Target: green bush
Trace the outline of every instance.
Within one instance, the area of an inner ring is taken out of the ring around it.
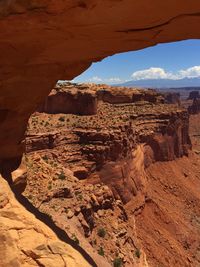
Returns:
[[[103,228],[99,228],[97,234],[98,232],[98,236],[104,238],[106,235],[106,230]]]
[[[42,159],[45,161],[48,161],[48,157],[49,156],[45,155],[43,157],[42,155]]]
[[[140,258],[141,254],[141,253],[140,249],[136,249],[135,254],[137,258]]]
[[[113,262],[113,266],[116,267],[121,267],[123,263],[121,258],[115,258]]]
[[[59,121],[64,122],[65,121],[65,117],[64,116],[60,116],[62,117],[59,117]]]
[[[48,185],[48,190],[51,190],[52,189],[52,185]]]
[[[58,176],[59,179],[61,180],[65,180],[66,178],[65,174],[62,170],[61,172]]]
[[[75,191],[75,195],[77,199],[81,201],[82,199],[83,201],[83,196],[81,192],[77,191]]]
[[[101,246],[98,251],[98,254],[102,256],[104,256],[105,255],[104,250]]]

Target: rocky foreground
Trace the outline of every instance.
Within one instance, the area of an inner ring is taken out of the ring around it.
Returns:
[[[27,176],[27,185],[24,194],[34,206],[44,213],[49,215],[59,228],[64,230],[74,242],[90,254],[98,266],[146,266],[181,266],[196,266],[200,261],[198,254],[198,228],[196,224],[199,212],[197,180],[198,170],[192,164],[199,161],[198,156],[191,153],[191,143],[189,135],[189,116],[187,110],[181,108],[179,104],[169,104],[169,99],[153,90],[142,90],[130,88],[114,88],[103,85],[84,85],[68,84],[54,89],[44,103],[38,107],[38,112],[34,113],[30,119],[26,140],[26,154],[24,159],[29,169],[19,177]],[[25,184],[18,182],[15,187],[20,191],[24,190]],[[67,97],[73,103],[63,101]],[[192,193],[182,193],[192,189]],[[82,98],[88,100],[83,102]]]

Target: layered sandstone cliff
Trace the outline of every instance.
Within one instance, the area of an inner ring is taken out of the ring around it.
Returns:
[[[67,87],[57,85],[54,90],[51,91],[51,92],[43,104],[39,106],[37,110],[40,112],[43,112],[51,114],[63,113],[66,114],[89,115],[95,115],[97,112],[97,99],[94,93],[88,88],[84,88],[84,86],[74,86],[73,84],[69,84]],[[84,90],[84,89],[88,89],[89,90]]]
[[[145,1],[139,2],[130,0],[116,1],[106,0],[102,1],[46,0],[31,1],[13,0],[0,1],[0,30],[1,38],[0,45],[1,67],[0,78],[0,101],[1,105],[0,116],[0,163],[1,171],[14,169],[19,165],[25,145],[23,141],[27,122],[30,115],[44,99],[58,79],[71,79],[87,68],[90,64],[115,53],[120,52],[139,49],[159,43],[192,38],[199,38],[199,16],[200,6],[199,1],[194,0],[189,2],[176,1],[176,7],[173,0],[165,2],[155,1],[149,5]],[[5,252],[1,258],[5,261]],[[21,231],[27,227],[23,226]]]
[[[141,213],[149,202],[148,182],[149,178],[145,169],[157,162],[171,161],[188,155],[191,145],[188,129],[189,125],[189,117],[187,111],[176,105],[165,104],[163,96],[151,90],[141,90],[134,88],[120,88],[116,89],[106,85],[84,85],[85,89],[95,95],[97,102],[97,113],[89,116],[83,116],[72,114],[57,114],[35,113],[30,120],[26,140],[26,145],[28,170],[28,184],[24,194],[28,197],[31,202],[42,211],[52,215],[53,220],[70,234],[72,238],[76,237],[83,248],[89,252],[95,250],[102,255],[112,264],[116,258],[121,260],[124,266],[138,266],[138,264],[146,264],[145,254],[137,237],[137,232],[135,228],[135,217]],[[103,228],[105,237],[99,236],[99,231]],[[70,88],[63,88],[64,92]]]

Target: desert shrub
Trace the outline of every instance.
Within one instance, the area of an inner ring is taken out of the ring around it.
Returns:
[[[137,258],[140,258],[141,254],[141,253],[140,249],[136,249],[135,254]]]
[[[101,246],[98,251],[98,254],[102,256],[104,256],[105,255],[104,250]]]
[[[116,267],[122,267],[122,265],[123,263],[121,258],[115,258],[113,262],[113,266]]]
[[[64,122],[65,121],[65,117],[64,116],[60,116],[62,117],[59,117],[59,121]]]
[[[103,228],[99,228],[97,234],[98,232],[98,236],[104,238],[106,235],[106,230]]]
[[[48,161],[48,157],[49,156],[45,155],[41,158],[45,161]]]
[[[58,176],[59,179],[61,180],[65,180],[66,178],[65,174],[62,170],[61,172]]]
[[[51,190],[52,189],[52,185],[48,185],[48,190]]]
[[[83,194],[82,196],[81,192],[76,191],[75,194],[77,199],[79,200],[83,200]]]

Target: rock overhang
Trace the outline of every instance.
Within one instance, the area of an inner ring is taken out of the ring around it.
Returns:
[[[0,125],[0,143],[1,147],[0,158],[4,159],[20,157],[23,151],[23,140],[27,122],[30,115],[43,100],[59,79],[72,79],[89,67],[93,63],[116,53],[141,49],[161,43],[200,38],[199,28],[200,24],[200,4],[198,0],[186,1],[179,0],[175,2],[171,0],[164,2],[156,0],[152,1],[112,0],[78,0],[40,0],[34,1],[13,0],[0,2],[0,32],[1,36],[0,45],[1,67],[0,78],[0,104],[1,108],[0,112],[4,115]]]

